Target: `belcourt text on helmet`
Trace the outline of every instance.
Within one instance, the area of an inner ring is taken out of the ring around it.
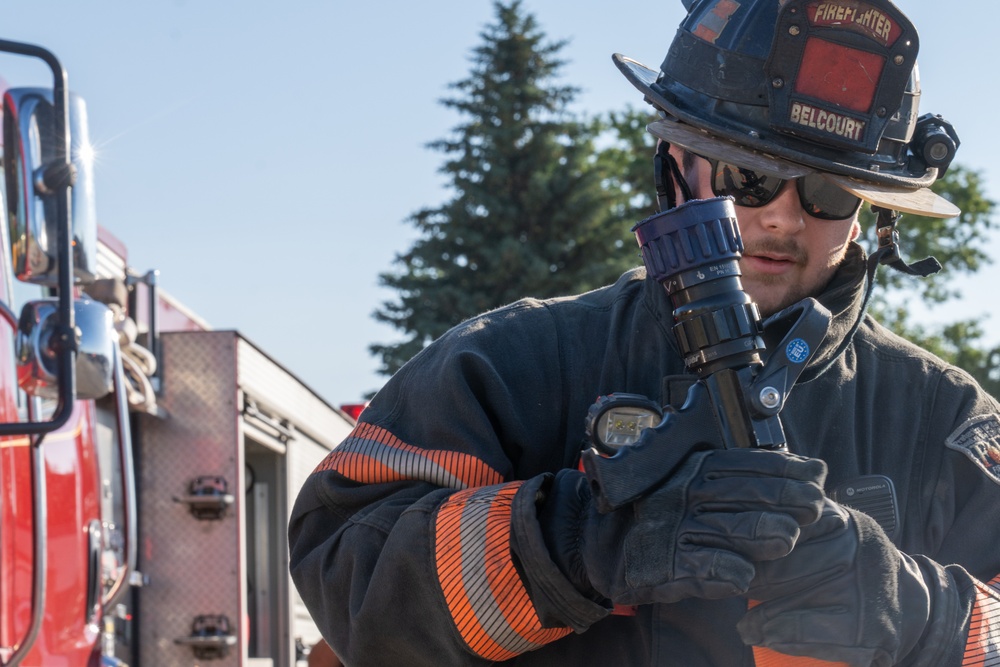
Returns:
[[[860,120],[839,114],[799,102],[793,102],[790,109],[790,121],[806,127],[822,130],[854,141],[860,141],[861,135],[864,130],[866,123]]]

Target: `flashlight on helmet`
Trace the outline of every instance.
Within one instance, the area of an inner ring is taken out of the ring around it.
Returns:
[[[939,178],[945,173],[956,154],[960,141],[952,125],[940,115],[926,114],[918,119],[911,144],[914,154],[921,158],[928,166],[937,168]]]

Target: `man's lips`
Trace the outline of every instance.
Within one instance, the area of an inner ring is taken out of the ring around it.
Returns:
[[[780,275],[792,270],[796,264],[794,257],[788,255],[772,254],[748,255],[744,254],[743,261],[744,269],[760,273],[774,275]]]

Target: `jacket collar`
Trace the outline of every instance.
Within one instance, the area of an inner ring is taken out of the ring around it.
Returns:
[[[799,382],[806,382],[816,377],[839,356],[850,342],[847,337],[852,336],[858,319],[864,317],[866,281],[866,255],[861,246],[853,242],[848,247],[847,254],[828,285],[816,298],[825,307],[829,310],[832,316],[825,339],[810,361],[808,367],[799,378]]]

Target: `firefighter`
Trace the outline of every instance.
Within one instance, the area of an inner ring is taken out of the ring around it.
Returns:
[[[330,643],[347,665],[671,665],[724,667],[797,663],[788,656],[804,656],[854,665],[951,667],[1000,663],[1000,472],[979,454],[1000,447],[1000,407],[967,374],[888,332],[864,312],[878,262],[918,275],[934,269],[932,260],[908,264],[892,241],[897,212],[953,217],[955,206],[927,189],[953,159],[959,137],[941,116],[918,115],[917,34],[905,16],[886,0],[684,0],[688,10],[659,73],[617,54],[614,62],[661,115],[648,129],[660,140],[655,155],[657,196],[666,211],[689,200],[732,196],[745,248],[740,263],[744,288],[767,316],[811,296],[832,313],[830,326],[780,413],[789,452],[731,448],[695,449],[673,464],[665,478],[615,510],[599,506],[595,490],[579,467],[587,413],[595,398],[622,391],[680,408],[693,382],[672,334],[672,304],[662,285],[640,267],[606,288],[579,296],[545,301],[526,299],[452,328],[403,367],[373,399],[350,436],[319,465],[299,494],[290,526],[291,569],[296,585]],[[877,209],[883,242],[868,258],[858,243],[858,210],[865,201]],[[849,499],[877,488],[880,508],[862,510]],[[662,452],[685,444],[663,440]]]

